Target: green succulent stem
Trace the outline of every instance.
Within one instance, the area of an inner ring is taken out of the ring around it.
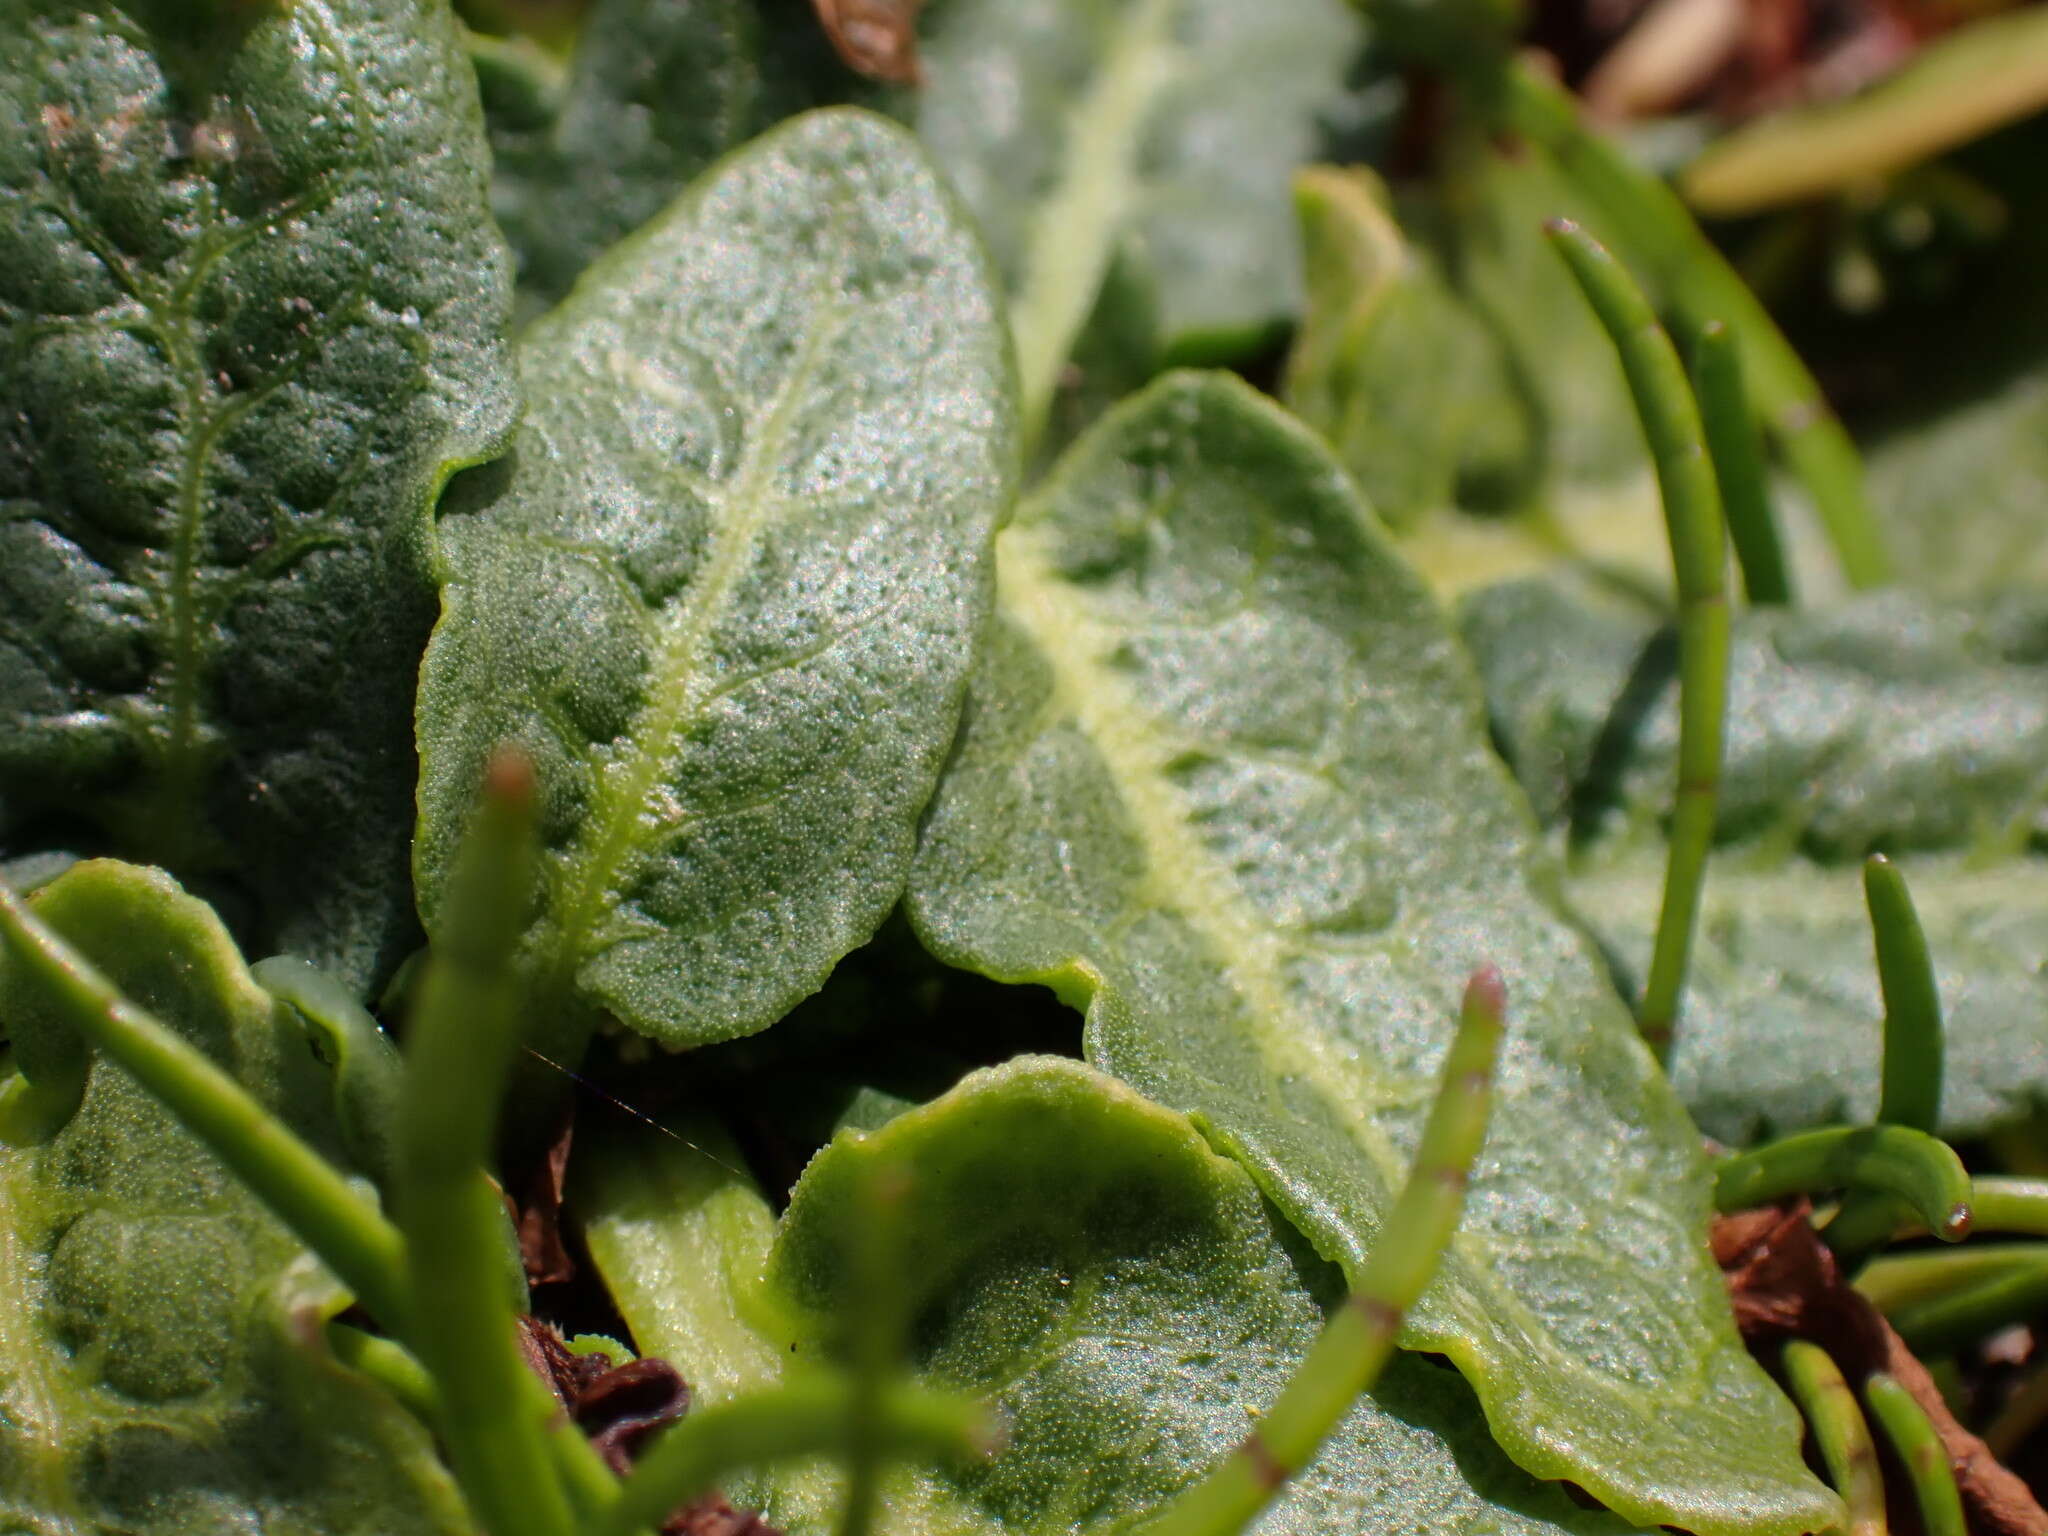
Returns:
[[[1958,1156],[1948,1145],[1922,1132],[1903,1126],[1881,1125],[1868,1127],[1835,1127],[1804,1132],[1721,1161],[1716,1168],[1715,1200],[1720,1211],[1734,1211],[1765,1204],[1791,1194],[1865,1189],[1903,1200],[1925,1221],[1931,1234],[1946,1242],[1958,1241],[1970,1231],[1973,1217],[1971,1181]]]
[[[557,1409],[518,1351],[516,1312],[505,1280],[502,1205],[481,1171],[492,1149],[499,1102],[518,1044],[515,1031],[521,1014],[512,964],[534,857],[532,777],[523,762],[501,757],[492,767],[478,814],[459,854],[408,1035],[399,1131],[397,1211],[414,1267],[412,1341],[434,1377],[445,1410],[438,1421],[461,1482],[482,1524],[496,1536],[571,1536],[576,1527],[569,1498],[548,1448],[548,1424]]]
[[[1914,1251],[1877,1258],[1856,1277],[1855,1288],[1890,1317],[1928,1301],[1972,1289],[2016,1275],[2048,1272],[2048,1244],[1974,1244],[1959,1248]]]
[[[1261,1423],[1212,1473],[1179,1496],[1143,1528],[1144,1536],[1236,1536],[1309,1460],[1362,1392],[1371,1388],[1393,1351],[1402,1320],[1434,1273],[1462,1212],[1469,1173],[1483,1141],[1490,1107],[1492,1073],[1504,1026],[1505,992],[1499,973],[1490,967],[1477,972],[1466,988],[1462,1011],[1412,1169],[1354,1291],[1345,1299]]]
[[[407,1257],[400,1231],[350,1181],[267,1110],[212,1060],[127,998],[88,961],[38,918],[13,890],[0,882],[0,934],[26,972],[42,984],[56,1008],[92,1046],[129,1073],[219,1158],[390,1329],[408,1326]]]
[[[697,1409],[666,1431],[643,1456],[605,1517],[588,1525],[590,1536],[625,1536],[660,1525],[671,1512],[697,1498],[735,1471],[793,1457],[827,1454],[843,1460],[853,1451],[855,1404],[872,1400],[871,1423],[861,1432],[888,1456],[940,1462],[984,1455],[992,1443],[985,1414],[968,1399],[899,1381],[888,1383],[870,1400],[853,1380],[834,1371]]]
[[[1548,232],[1619,354],[1655,465],[1671,548],[1678,605],[1681,695],[1679,760],[1660,913],[1638,1021],[1643,1035],[1661,1061],[1669,1057],[1695,930],[1716,814],[1726,710],[1730,620],[1726,584],[1726,541],[1718,487],[1700,412],[1676,351],[1641,291],[1611,254],[1570,221],[1556,221]]]
[[[900,1163],[890,1158],[869,1166],[858,1183],[854,1210],[852,1299],[846,1313],[845,1348],[850,1384],[846,1463],[847,1481],[838,1536],[867,1536],[873,1525],[887,1445],[881,1431],[881,1403],[901,1355],[908,1319],[903,1302],[906,1292],[901,1282],[903,1209],[910,1174]]]
[[[1909,1346],[1923,1355],[1951,1353],[2013,1323],[2034,1318],[2048,1301],[2048,1246],[2028,1245],[2021,1249],[1986,1250],[1987,1262],[1975,1275],[1959,1270],[1952,1287],[1887,1309],[1890,1322]]]
[[[1768,479],[1734,333],[1718,318],[1700,326],[1695,334],[1691,359],[1691,379],[1719,489],[1727,530],[1742,575],[1745,595],[1751,605],[1787,605],[1794,601],[1793,584],[1770,501]]]
[[[1628,257],[1648,274],[1688,334],[1719,318],[1735,333],[1752,399],[1770,436],[1822,519],[1846,578],[1858,589],[1881,585],[1892,577],[1891,563],[1864,486],[1860,456],[1803,362],[1747,285],[1702,233],[1677,195],[1661,179],[1631,163],[1614,145],[1582,124],[1569,92],[1497,51],[1446,49],[1446,62],[1476,106],[1498,127],[1527,138],[1548,152],[1591,203]]]
[[[328,1347],[338,1362],[377,1383],[423,1423],[437,1427],[443,1409],[436,1384],[424,1365],[399,1343],[339,1321],[328,1322],[325,1332]]]
[[[1783,1348],[1782,1369],[1819,1447],[1830,1478],[1847,1505],[1847,1536],[1885,1536],[1886,1526],[1882,1470],[1872,1436],[1852,1390],[1838,1366],[1824,1349],[1806,1340],[1793,1340]]]
[[[1996,1175],[1977,1175],[1971,1182],[1972,1233],[1979,1235],[1998,1233],[2048,1238],[2048,1180]],[[1858,1229],[1854,1237],[1873,1245],[1927,1235],[1927,1227],[1913,1215],[1886,1202],[1869,1228]],[[1840,1214],[1829,1225],[1829,1232],[1844,1222]]]
[[[1933,1423],[1908,1390],[1889,1374],[1878,1371],[1864,1381],[1864,1399],[1907,1472],[1927,1536],[1967,1536],[1967,1525],[1952,1465]]]
[[[1934,1134],[1938,1128],[1945,1050],[1943,1018],[1934,970],[1925,934],[1902,873],[1888,859],[1876,854],[1864,866],[1864,884],[1884,1005],[1882,1081],[1879,1121]],[[1871,1194],[1849,1197],[1823,1235],[1840,1259],[1851,1264],[1884,1240],[1899,1222],[1892,1202]]]

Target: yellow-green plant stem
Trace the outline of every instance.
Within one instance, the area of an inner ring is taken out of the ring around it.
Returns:
[[[130,1074],[241,1179],[275,1216],[296,1234],[388,1329],[408,1326],[407,1252],[399,1232],[350,1181],[277,1119],[213,1061],[127,998],[80,954],[38,918],[14,892],[0,882],[0,934],[26,972],[44,986],[56,1008],[94,1048]]]
[[[1781,1361],[1785,1377],[1811,1428],[1831,1479],[1847,1506],[1849,1536],[1885,1536],[1886,1528],[1882,1471],[1870,1432],[1849,1385],[1827,1351],[1804,1339],[1786,1344]]]
[[[1691,360],[1691,378],[1719,491],[1728,533],[1742,575],[1746,600],[1753,605],[1786,605],[1794,600],[1792,581],[1770,501],[1768,480],[1733,332],[1719,319],[1705,323],[1695,334]]]
[[[1894,1328],[1916,1352],[1931,1356],[1959,1350],[2012,1323],[2034,1319],[2048,1302],[2048,1246],[2028,1245],[2019,1250],[1986,1250],[1988,1259],[1978,1278],[1886,1311]],[[1968,1271],[1955,1276],[1960,1283]]]
[[[852,1237],[852,1305],[847,1309],[844,1348],[850,1380],[846,1467],[847,1481],[839,1528],[840,1536],[867,1536],[873,1524],[887,1448],[880,1432],[880,1404],[901,1355],[908,1319],[903,1303],[906,1292],[900,1280],[902,1215],[910,1172],[894,1160],[870,1164],[857,1186]]]
[[[1910,1393],[1893,1377],[1882,1372],[1872,1374],[1864,1384],[1864,1399],[1908,1473],[1927,1536],[1968,1536],[1961,1499],[1950,1460],[1930,1419]]]
[[[1642,1034],[1661,1061],[1669,1056],[1687,969],[1713,833],[1723,752],[1729,645],[1725,536],[1720,499],[1699,410],[1678,355],[1641,291],[1607,251],[1570,221],[1557,221],[1548,231],[1620,357],[1656,470],[1671,549],[1678,606],[1681,687],[1679,761],[1659,919],[1639,1016]]]
[[[587,1527],[590,1536],[622,1536],[659,1526],[670,1513],[709,1490],[737,1470],[793,1457],[823,1454],[843,1458],[851,1451],[853,1411],[859,1391],[853,1381],[836,1373],[822,1374],[698,1409],[666,1431],[643,1455],[608,1514]],[[987,1453],[991,1440],[985,1415],[965,1398],[899,1381],[887,1383],[873,1400],[874,1411],[867,1435],[889,1457],[943,1462]]]
[[[1903,1200],[1919,1215],[1934,1236],[1953,1243],[1969,1233],[1973,1217],[1970,1179],[1955,1151],[1934,1137],[1900,1125],[1810,1130],[1721,1161],[1716,1168],[1715,1200],[1720,1211],[1734,1211],[1765,1204],[1791,1194],[1841,1190],[1869,1190]]]
[[[2036,1368],[1985,1429],[1982,1437],[1994,1456],[2001,1460],[2009,1460],[2048,1418],[2048,1367]]]
[[[1856,1277],[1855,1288],[1890,1317],[1927,1301],[1973,1289],[2012,1276],[2037,1273],[2048,1275],[2048,1244],[1971,1244],[1963,1248],[1914,1251],[1877,1258]]]
[[[1587,197],[1628,259],[1646,273],[1688,335],[1719,318],[1736,334],[1750,395],[1767,431],[1819,514],[1848,581],[1859,588],[1881,585],[1891,576],[1891,564],[1864,487],[1861,458],[1802,361],[1751,291],[1699,229],[1676,194],[1661,179],[1631,163],[1615,146],[1582,124],[1568,92],[1498,50],[1445,48],[1437,54],[1481,112],[1498,127],[1528,138],[1552,155],[1575,186]]]
[[[1492,1072],[1503,1028],[1505,997],[1499,974],[1489,967],[1473,977],[1466,989],[1461,1017],[1413,1166],[1355,1289],[1339,1308],[1260,1424],[1217,1468],[1142,1527],[1143,1536],[1236,1536],[1301,1468],[1361,1394],[1372,1385],[1392,1353],[1401,1322],[1433,1274],[1461,1215],[1469,1172],[1483,1141],[1490,1105]]]
[[[1933,966],[1923,929],[1901,872],[1888,860],[1878,854],[1865,862],[1864,885],[1884,1006],[1882,1081],[1879,1121],[1934,1134],[1938,1128],[1945,1051],[1943,1019]],[[1882,1242],[1899,1222],[1892,1202],[1874,1194],[1851,1195],[1823,1232],[1827,1243],[1845,1264],[1853,1265]]]
[[[1979,1235],[1995,1233],[2048,1238],[2048,1180],[1981,1174],[1972,1180],[1972,1233]],[[1882,1229],[1875,1234],[1873,1241],[1893,1241],[1928,1235],[1925,1224],[1887,1204]],[[1829,1229],[1842,1221],[1839,1215]]]
[[[550,1455],[548,1427],[556,1409],[523,1361],[503,1263],[503,1208],[481,1172],[491,1152],[501,1096],[517,1046],[518,997],[512,962],[534,855],[532,780],[526,765],[503,758],[492,767],[481,806],[458,857],[408,1035],[399,1129],[396,1204],[414,1275],[412,1343],[432,1372],[444,1408],[439,1425],[464,1490],[491,1536],[574,1536],[576,1526],[568,1494]]]

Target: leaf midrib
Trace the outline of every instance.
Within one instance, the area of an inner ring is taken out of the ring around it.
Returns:
[[[592,936],[609,907],[615,876],[631,849],[639,820],[669,764],[678,734],[719,696],[704,668],[705,653],[719,621],[726,613],[747,560],[779,503],[770,486],[792,434],[796,413],[820,357],[843,330],[844,310],[820,297],[801,348],[762,416],[761,430],[750,435],[729,493],[710,499],[715,531],[701,582],[692,583],[671,606],[650,671],[649,696],[624,734],[630,751],[599,770],[597,792],[560,882],[565,895],[556,905],[555,937],[546,963],[554,989],[569,985],[587,958]],[[686,815],[667,826],[670,833],[689,819]]]
[[[1173,76],[1178,51],[1169,37],[1169,25],[1177,0],[1137,0],[1111,30],[1104,66],[1069,118],[1070,126],[1061,143],[1061,176],[1030,220],[1011,317],[1019,371],[1020,424],[1027,450],[1043,428],[1055,383],[1094,304],[1136,194],[1139,139],[1146,113]]]

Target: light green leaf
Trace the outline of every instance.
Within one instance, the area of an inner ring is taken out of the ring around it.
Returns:
[[[1294,315],[1300,300],[1297,250],[1288,205],[1287,176],[1317,154],[1343,105],[1345,77],[1363,46],[1363,26],[1342,0],[1029,0],[948,0],[932,9],[919,41],[926,81],[908,115],[979,221],[1012,299],[1027,433],[1034,436],[1118,250],[1129,240],[1156,284],[1163,341],[1176,356],[1209,361],[1265,340]]]
[[[536,312],[561,298],[592,259],[657,213],[713,160],[787,116],[845,95],[853,79],[838,63],[806,0],[599,0],[584,18],[567,72],[530,42],[479,38],[472,43],[490,126],[494,165],[491,205],[518,258],[521,299]]]
[[[435,0],[359,0],[232,7],[15,0],[0,11],[0,664],[0,836],[12,851],[78,830],[42,822],[52,809],[98,824],[101,846],[205,882],[229,904],[251,949],[303,953],[367,992],[417,940],[406,867],[413,787],[412,678],[433,617],[427,515],[445,475],[496,450],[515,407],[501,335],[509,300],[508,262],[485,207],[481,118],[446,5]]]
[[[672,1046],[732,1037],[766,1027],[819,985],[836,960],[869,936],[901,891],[920,814],[952,735],[988,581],[987,548],[1015,481],[1010,358],[979,245],[908,135],[876,116],[839,110],[796,119],[720,165],[669,211],[594,267],[568,302],[527,332],[520,361],[534,404],[514,456],[453,487],[442,526],[450,579],[421,684],[421,898],[431,929],[447,864],[496,744],[511,740],[532,756],[539,778],[545,870],[527,947],[535,1018],[567,1034],[605,1013]]]
[[[1576,1481],[1628,1518],[1709,1533],[1805,1531],[1830,1518],[1832,1502],[1799,1464],[1795,1420],[1737,1341],[1719,1276],[1702,1246],[1708,1194],[1699,1143],[1590,952],[1553,906],[1554,875],[1522,799],[1488,748],[1478,688],[1447,623],[1318,442],[1288,416],[1226,376],[1172,375],[1113,413],[1074,449],[999,539],[997,625],[913,872],[910,915],[938,956],[1005,980],[1045,982],[1087,1010],[1089,1059],[1196,1121],[1327,1254],[1355,1275],[1411,1157],[1466,976],[1486,960],[1506,972],[1512,1023],[1494,1117],[1462,1228],[1402,1342],[1451,1356],[1466,1373],[1503,1448],[1533,1474]]]
[[[911,1535],[981,1532],[1077,1533],[1127,1528],[1231,1450],[1278,1393],[1342,1292],[1341,1282],[1264,1203],[1241,1168],[1212,1152],[1188,1121],[1073,1061],[1023,1057],[974,1076],[868,1138],[842,1136],[807,1169],[778,1232],[761,1197],[704,1155],[642,1135],[614,1138],[596,1154],[591,1249],[639,1338],[696,1378],[706,1367],[722,1392],[775,1382],[786,1359],[802,1361],[826,1348],[842,1305],[852,1184],[882,1154],[914,1170],[902,1222],[914,1284],[915,1370],[928,1384],[990,1397],[1007,1419],[1006,1445],[985,1466],[895,1476],[886,1494],[885,1527]],[[1519,1536],[1626,1531],[1611,1515],[1584,1511],[1516,1469],[1489,1440],[1481,1413],[1454,1373],[1403,1355],[1337,1430],[1322,1454],[1256,1527],[1261,1533],[1426,1530]],[[807,1466],[767,1472],[731,1490],[795,1536],[832,1530],[841,1480],[830,1468]],[[737,1369],[731,1331],[756,1342]]]
[[[1769,1133],[1874,1116],[1879,1091],[1882,1005],[1857,862],[1870,851],[1887,851],[1905,874],[1935,959],[1948,1031],[1942,1133],[1968,1137],[2023,1117],[2048,1089],[2048,600],[2017,596],[1960,610],[1894,591],[1823,610],[1746,612],[1736,619],[1720,818],[1672,1067],[1674,1082],[1707,1133],[1737,1145]],[[1479,595],[1468,603],[1463,627],[1481,662],[1498,739],[1549,823],[1570,840],[1569,902],[1613,954],[1628,986],[1640,978],[1651,943],[1678,729],[1670,636],[1652,615],[1597,605],[1590,595],[1527,582]]]
[[[336,1364],[319,1343],[319,1322],[346,1304],[335,1283],[229,1173],[118,1067],[94,1061],[78,1108],[45,1143],[0,1149],[0,1510],[0,1529],[36,1536],[119,1530],[143,1536],[206,1536],[242,1529],[310,1536],[467,1536],[470,1527],[426,1431],[391,1400]],[[35,910],[127,993],[226,1067],[266,1105],[331,1157],[342,1150],[332,1091],[294,1012],[256,983],[213,913],[159,872],[98,860],[77,866],[34,897]],[[0,1012],[19,1045],[64,1025],[41,1018],[32,992],[0,962]]]

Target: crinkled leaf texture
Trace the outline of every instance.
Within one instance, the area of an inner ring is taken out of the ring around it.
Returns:
[[[466,1536],[471,1529],[426,1430],[383,1394],[339,1366],[320,1346],[319,1323],[347,1301],[332,1279],[235,1179],[120,1068],[95,1059],[78,1110],[43,1144],[0,1149],[0,1482],[0,1529],[23,1536],[76,1536],[111,1530],[146,1536],[212,1536],[239,1529],[293,1536]],[[99,860],[78,866],[35,896],[36,911],[154,1016],[198,1046],[331,1158],[343,1151],[332,1086],[294,1012],[255,982],[213,913],[160,872]],[[66,1048],[33,983],[0,961],[0,1010],[21,1049],[33,1037],[48,1056]]]
[[[763,1029],[818,986],[837,959],[869,936],[903,888],[919,816],[954,731],[974,635],[987,600],[989,543],[1015,483],[1011,366],[1003,323],[976,239],[907,133],[873,114],[841,109],[797,118],[718,166],[659,220],[609,254],[522,342],[522,375],[534,402],[514,454],[452,487],[441,527],[450,579],[421,685],[421,899],[431,929],[449,859],[496,745],[518,743],[538,770],[545,865],[527,950],[539,1019],[607,1011],[627,1027],[677,1047]]]
[[[1187,1119],[1149,1103],[1118,1082],[1068,1059],[1027,1057],[979,1073],[868,1137],[842,1135],[808,1167],[778,1232],[762,1200],[697,1152],[633,1135],[600,1151],[591,1245],[643,1345],[736,1387],[774,1381],[782,1364],[828,1351],[849,1303],[846,1260],[856,1185],[883,1157],[911,1171],[902,1220],[917,1373],[929,1383],[989,1398],[1008,1424],[1004,1447],[986,1464],[893,1477],[885,1526],[904,1533],[1107,1533],[1153,1512],[1235,1446],[1280,1390],[1342,1292],[1340,1279],[1272,1212],[1240,1167],[1212,1152]],[[1407,1531],[1619,1535],[1629,1527],[1530,1479],[1493,1446],[1478,1408],[1454,1372],[1402,1355],[1257,1528],[1263,1533]],[[842,1485],[833,1468],[808,1465],[762,1474],[731,1490],[797,1536],[832,1530]],[[740,1302],[700,1278],[722,1267],[741,1276]],[[660,1283],[674,1267],[700,1276],[678,1288]],[[645,1199],[651,1185],[682,1195],[656,1207]]]
[[[537,310],[560,299],[583,269],[607,248],[657,213],[713,160],[787,115],[844,96],[852,79],[838,63],[806,0],[599,0],[582,21],[566,75],[534,44],[478,39],[474,45],[495,161],[491,205],[518,259],[521,301]]]
[[[1290,216],[1286,178],[1325,148],[1328,131],[1345,109],[1344,81],[1363,44],[1363,26],[1342,0],[952,0],[931,9],[920,44],[926,80],[908,114],[984,229],[1011,295],[1027,412],[1042,412],[1121,248],[1154,285],[1165,347],[1190,360],[1208,360],[1264,341],[1300,308],[1298,249]]]
[[[253,951],[292,949],[367,990],[416,942],[407,864],[413,793],[412,684],[434,612],[428,553],[428,511],[446,474],[495,450],[513,420],[512,380],[501,337],[509,303],[508,262],[485,205],[482,122],[448,9],[436,0],[350,0],[234,7],[15,0],[0,11],[0,789],[15,849],[93,822],[102,848],[172,868],[223,896]]]
[[[1819,610],[1752,610],[1736,618],[1718,835],[1675,1050],[1672,1078],[1705,1131],[1732,1144],[1815,1124],[1871,1119],[1879,1097],[1882,1007],[1857,861],[1874,850],[1893,855],[1907,878],[1937,965],[1948,1039],[1941,1129],[1966,1137],[2024,1116],[2048,1091],[2048,614],[2048,597],[2018,594],[1961,608],[1891,591]],[[1529,581],[1469,599],[1463,628],[1481,662],[1498,738],[1546,821],[1570,837],[1568,899],[1630,978],[1641,979],[1653,939],[1678,733],[1674,638],[1655,616],[1582,591]]]
[[[1449,1355],[1467,1374],[1504,1449],[1532,1473],[1576,1481],[1628,1518],[1711,1533],[1808,1531],[1828,1521],[1835,1505],[1800,1465],[1793,1413],[1742,1349],[1702,1240],[1709,1207],[1699,1139],[1650,1059],[1593,953],[1554,905],[1555,875],[1520,795],[1488,747],[1478,686],[1447,622],[1323,447],[1293,419],[1227,375],[1168,375],[1084,436],[999,538],[997,623],[913,871],[910,917],[939,957],[1010,982],[1044,982],[1087,1009],[1088,1058],[1198,1124],[1328,1256],[1356,1275],[1414,1151],[1466,975],[1489,960],[1505,971],[1512,1016],[1497,1105],[1463,1225],[1402,1342]]]

